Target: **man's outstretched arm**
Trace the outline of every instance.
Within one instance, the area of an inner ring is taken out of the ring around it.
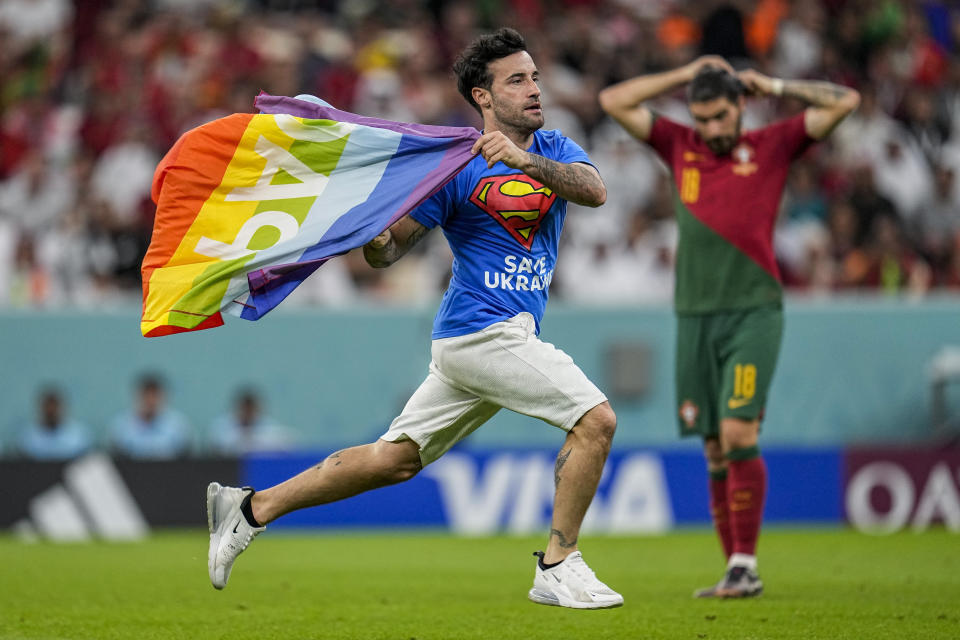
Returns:
[[[745,70],[738,76],[748,90],[755,94],[792,97],[803,101],[811,105],[804,111],[804,123],[807,134],[811,137],[818,140],[827,136],[839,123],[844,118],[856,109],[860,102],[860,94],[854,89],[823,81],[789,80],[768,77],[752,70]]]
[[[418,222],[409,215],[405,215],[363,247],[364,258],[373,268],[383,268],[389,266],[398,260],[424,236],[430,230]]]

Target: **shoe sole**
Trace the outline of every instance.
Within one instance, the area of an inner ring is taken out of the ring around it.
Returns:
[[[208,549],[208,574],[212,584],[217,590],[222,590],[225,585],[217,586],[215,579],[215,565],[217,552],[219,547],[220,535],[218,530],[220,523],[216,507],[218,495],[222,487],[219,483],[213,482],[208,485],[206,507],[208,524],[208,528],[210,535],[210,541]]]
[[[206,508],[208,525],[208,529],[211,534],[215,533],[217,525],[215,514],[215,510],[216,498],[219,493],[219,489],[223,487],[216,482],[212,482],[207,486],[206,501]]]
[[[742,599],[760,596],[763,592],[763,587],[762,586],[751,590],[739,590],[733,589],[729,590],[719,589],[715,595],[715,597],[723,599]]]
[[[623,601],[612,603],[574,602],[567,604],[561,604],[558,597],[552,593],[539,590],[532,587],[528,593],[528,599],[535,603],[544,605],[578,609],[606,609],[619,607],[623,605]]]

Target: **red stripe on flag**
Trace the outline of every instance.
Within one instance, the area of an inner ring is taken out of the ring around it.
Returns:
[[[210,316],[200,324],[191,328],[186,328],[173,325],[163,325],[155,328],[144,334],[144,337],[157,337],[201,330],[218,327],[224,324],[221,313],[219,312]]]
[[[233,114],[193,129],[184,134],[163,158],[155,171],[151,195],[157,207],[152,238],[142,264],[143,302],[148,298],[150,277],[155,269],[165,266],[173,256],[203,205],[220,184],[239,143],[254,114]]]

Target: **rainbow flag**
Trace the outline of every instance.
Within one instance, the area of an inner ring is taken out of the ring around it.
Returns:
[[[311,96],[281,97],[260,94],[254,102],[261,114],[233,114],[186,132],[163,158],[155,172],[151,196],[158,206],[151,241],[142,265],[143,293],[142,334],[151,337],[221,326],[223,311],[252,321],[264,316],[326,260],[365,244],[440,188],[473,157],[469,151],[480,133],[472,128],[443,127],[391,122],[342,112]]]

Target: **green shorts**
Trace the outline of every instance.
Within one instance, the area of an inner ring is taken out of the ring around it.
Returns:
[[[783,312],[779,306],[728,312],[678,316],[676,359],[676,384],[679,432],[681,436],[719,437],[719,420],[730,417],[747,420],[762,419],[767,395],[778,357],[783,327]]]

